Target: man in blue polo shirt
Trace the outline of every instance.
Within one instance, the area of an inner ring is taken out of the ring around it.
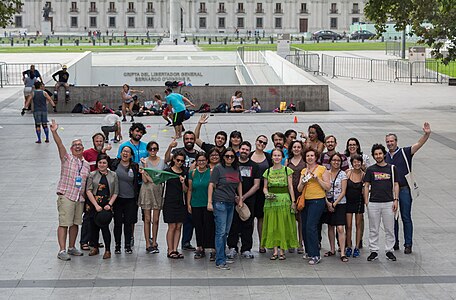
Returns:
[[[413,221],[412,223],[411,212],[412,201],[410,188],[405,177],[409,172],[405,158],[407,161],[411,171],[412,165],[412,160],[413,156],[427,141],[431,133],[430,123],[425,122],[423,126],[423,131],[424,133],[417,142],[411,146],[401,148],[397,146],[397,135],[393,133],[387,134],[385,140],[389,151],[386,156],[385,161],[396,166],[398,173],[398,180],[400,188],[399,197],[399,204],[404,233],[404,254],[412,254]],[[395,242],[394,249],[399,250],[399,224],[397,220],[395,222]]]
[[[174,113],[173,118],[173,126],[175,130],[175,135],[176,136],[172,137],[176,139],[181,138],[182,130],[182,124],[184,120],[186,107],[186,102],[191,106],[195,106],[190,100],[178,93],[174,93],[169,87],[165,91],[166,96],[165,98],[168,104],[173,110]]]

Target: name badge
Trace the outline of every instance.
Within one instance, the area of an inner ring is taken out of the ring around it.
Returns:
[[[75,187],[77,188],[81,188],[82,184],[82,177],[80,176],[76,176],[75,181]]]

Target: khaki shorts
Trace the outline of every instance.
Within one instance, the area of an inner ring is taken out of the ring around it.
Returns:
[[[23,89],[24,96],[28,96],[33,94],[33,88],[31,87],[24,87],[24,91]]]
[[[82,215],[84,206],[84,202],[75,202],[70,200],[63,195],[59,195],[57,201],[57,207],[59,215],[59,226],[67,227],[74,225],[82,225]]]

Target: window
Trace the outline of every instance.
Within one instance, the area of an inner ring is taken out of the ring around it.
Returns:
[[[70,20],[70,26],[73,28],[77,28],[78,26],[78,17],[71,17]]]
[[[262,3],[257,3],[256,8],[256,13],[261,13],[265,12],[263,10]]]
[[[108,20],[108,26],[111,28],[115,28],[116,26],[116,17],[109,17]]]
[[[237,28],[244,28],[244,18],[240,18],[242,17],[238,18],[237,19]]]
[[[358,17],[354,17],[353,19],[352,17],[352,24],[354,24],[359,23],[359,18]]]
[[[71,7],[70,12],[77,12],[78,10],[77,6],[77,2],[71,2]]]
[[[97,27],[97,17],[91,16],[89,19],[89,26],[93,28],[96,27]]]
[[[146,21],[147,27],[148,28],[154,28],[154,18],[152,17],[147,17]]]
[[[135,12],[134,3],[135,2],[128,2],[128,8],[127,12]]]
[[[238,7],[237,12],[240,13],[245,13],[244,7],[243,3],[238,3]]]
[[[359,8],[359,4],[357,3],[353,3],[352,12],[354,14],[359,14],[360,12]]]
[[[338,13],[337,4],[338,3],[331,3],[330,13],[334,14]]]
[[[15,16],[15,21],[14,21],[16,29],[17,28],[21,28],[23,27],[22,20],[22,16]]]
[[[256,17],[256,28],[263,28],[263,19],[262,17],[258,17],[257,19]]]
[[[278,29],[282,28],[282,18],[275,18],[275,28]]]
[[[135,26],[135,18],[133,17],[128,17],[128,28],[134,28]]]
[[[96,6],[96,2],[90,2],[90,7],[89,11],[92,12],[96,12],[97,10]]]
[[[199,11],[201,13],[205,13],[207,12],[205,2],[200,2],[200,6]]]
[[[147,12],[151,13],[154,12],[153,2],[147,2]]]
[[[275,11],[273,12],[278,13],[283,13],[281,5],[281,3],[276,3],[275,6]]]
[[[115,2],[109,2],[109,7],[108,12],[116,12]]]
[[[221,13],[225,13],[225,6],[223,2],[221,2],[220,4],[219,2],[219,7],[218,12]]]
[[[337,29],[337,18],[330,18],[330,29]]]
[[[218,17],[218,28],[225,28],[225,19],[224,17],[220,17],[219,19]]]
[[[206,27],[206,17],[200,17],[199,20],[199,28],[205,29]]]
[[[301,3],[300,13],[308,13],[307,7],[307,3]]]

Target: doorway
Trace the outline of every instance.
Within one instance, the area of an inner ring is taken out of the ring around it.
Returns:
[[[305,33],[303,32],[308,32],[308,19],[306,18],[300,18],[299,21],[299,28],[300,32]]]

